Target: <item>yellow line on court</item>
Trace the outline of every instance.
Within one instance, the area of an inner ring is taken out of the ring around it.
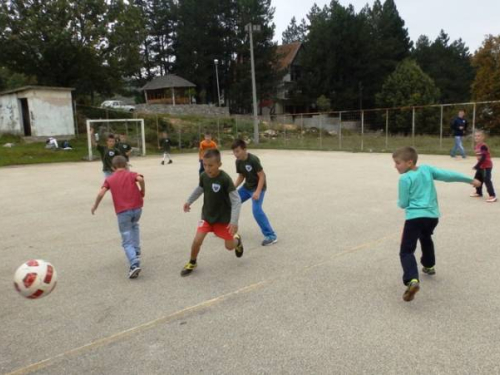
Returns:
[[[90,350],[124,339],[134,334],[140,333],[164,323],[168,323],[181,317],[189,313],[206,308],[242,293],[246,293],[252,291],[283,278],[284,277],[290,277],[290,275],[285,275],[255,283],[237,290],[180,310],[176,312],[139,325],[104,338],[89,343],[27,366],[6,374],[7,375],[25,375],[47,367],[51,365],[56,361],[63,358],[78,355]],[[376,240],[361,244],[340,253],[335,254],[330,257],[330,260],[362,250],[383,242],[396,236],[396,234],[392,234],[380,238]],[[294,274],[302,273],[319,266],[324,265],[325,261],[304,267]]]

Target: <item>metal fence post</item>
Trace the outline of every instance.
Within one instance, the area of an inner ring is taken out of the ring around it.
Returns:
[[[156,114],[156,125],[157,135],[156,133],[157,137],[157,145],[159,149],[160,146],[160,142],[159,129],[159,125],[158,114]]]
[[[342,148],[342,112],[339,112],[339,133],[338,131],[339,137],[339,150],[343,149]]]
[[[476,103],[474,103],[473,106],[473,111],[472,128],[472,134],[474,135],[476,127]],[[475,136],[471,137],[472,149],[473,151],[474,149],[474,137]]]
[[[182,148],[182,133],[181,135],[182,129],[180,125],[179,127],[178,136],[178,140],[179,150],[183,149]]]
[[[443,139],[443,129],[444,111],[444,107],[445,106],[441,105],[440,110],[440,139],[439,146],[440,150],[442,149]]]
[[[361,151],[365,150],[364,149],[364,111],[361,111]]]
[[[217,115],[217,130],[218,138],[219,148],[222,148],[222,141],[220,135],[220,126],[219,115]]]
[[[412,107],[412,146],[415,146],[415,107]]]
[[[303,148],[304,132],[304,118],[302,113],[301,115],[301,134],[300,132],[301,145]]]
[[[322,119],[322,115],[320,113],[319,118],[320,129],[319,132],[319,148],[322,149],[322,121],[323,123]]]
[[[385,138],[385,146],[386,150],[388,149],[389,139],[389,111],[390,110],[386,109],[386,124],[385,133],[386,131]]]

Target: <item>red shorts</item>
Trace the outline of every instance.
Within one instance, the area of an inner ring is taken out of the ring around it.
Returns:
[[[228,228],[229,224],[224,224],[220,223],[210,224],[207,222],[203,220],[201,220],[198,225],[198,227],[197,232],[206,233],[208,233],[213,232],[216,236],[225,240],[232,240],[234,237],[230,233]]]

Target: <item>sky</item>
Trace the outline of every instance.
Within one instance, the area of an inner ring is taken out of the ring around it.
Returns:
[[[423,34],[434,40],[442,28],[450,37],[451,41],[461,38],[469,48],[472,53],[480,47],[487,34],[500,35],[500,0],[395,0],[400,15],[405,22],[405,26],[408,30],[411,38],[414,42]],[[276,26],[275,35],[275,40],[281,43],[281,36],[294,15],[298,21],[305,17],[315,2],[320,7],[330,3],[330,0],[272,0],[272,4],[275,8],[274,22]],[[352,4],[357,12],[366,4],[373,5],[373,0],[339,0],[342,5]]]

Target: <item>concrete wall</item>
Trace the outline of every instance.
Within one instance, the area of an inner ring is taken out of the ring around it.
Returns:
[[[136,106],[136,113],[159,114],[182,115],[216,116],[229,116],[229,111],[228,107],[220,107],[209,105],[174,105],[152,104],[140,104]]]
[[[38,89],[16,93],[18,98],[27,98],[31,121],[32,135],[37,136],[74,135],[74,121],[71,91],[42,90]]]
[[[6,95],[0,96],[0,133],[24,134],[21,121],[21,114],[16,94]]]

